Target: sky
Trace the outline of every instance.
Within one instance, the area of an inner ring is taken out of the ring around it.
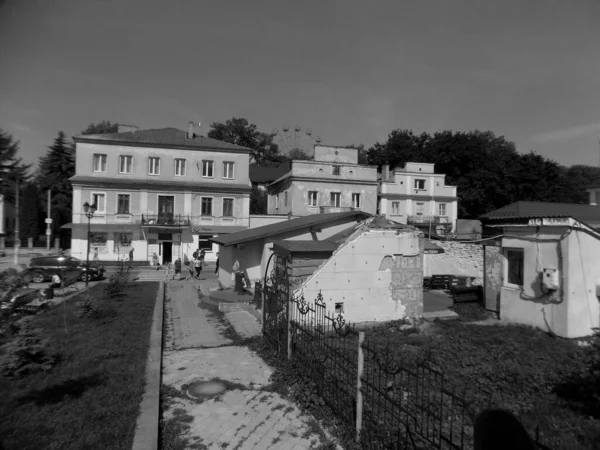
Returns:
[[[305,0],[293,2],[281,0],[0,0],[0,127],[20,141],[20,153],[25,161],[36,163],[61,129],[69,136],[78,134],[90,123],[106,120],[147,129],[173,127],[185,130],[189,121],[203,123],[196,133],[207,134],[211,123],[244,116],[262,131],[280,130],[275,142],[283,143],[283,126],[308,128],[326,144],[342,145],[382,143],[393,129],[411,129],[415,132],[489,130],[515,143],[520,152],[534,151],[565,165],[600,165],[600,0],[379,0],[372,2],[349,0]]]

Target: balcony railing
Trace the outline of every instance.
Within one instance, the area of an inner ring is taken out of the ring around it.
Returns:
[[[330,213],[336,213],[356,210],[358,208],[350,207],[343,207],[325,206],[321,206],[320,205],[319,210],[321,214]]]
[[[190,217],[186,215],[176,214],[142,214],[141,223],[143,225],[160,225],[183,226],[189,226],[191,223]]]
[[[450,223],[450,219],[448,216],[414,215],[407,215],[407,224],[417,224],[421,223],[430,224],[428,223],[437,224],[441,224]]]

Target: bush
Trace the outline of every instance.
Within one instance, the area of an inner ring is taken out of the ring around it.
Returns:
[[[118,268],[117,272],[110,276],[108,284],[106,290],[110,298],[121,298],[121,299],[130,283],[130,275],[129,268],[122,264]]]
[[[77,308],[76,313],[78,317],[83,319],[90,318],[98,318],[102,316],[102,312],[100,308],[96,298],[88,294],[85,294],[82,300],[76,303]]]
[[[4,301],[9,299],[12,294],[18,289],[22,287],[26,287],[28,283],[25,270],[20,272],[13,268],[10,268],[0,273],[0,292],[2,292],[2,297],[1,295],[0,300]]]

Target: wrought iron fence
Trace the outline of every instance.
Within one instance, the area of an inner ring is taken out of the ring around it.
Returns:
[[[396,356],[401,354],[388,345],[383,347],[365,337],[365,332],[346,322],[342,315],[329,314],[320,292],[314,301],[307,301],[303,295],[289,299],[289,308],[280,308],[276,314],[279,333],[267,332],[262,332],[279,351],[287,344],[287,356],[297,361],[316,386],[320,395],[337,416],[355,428],[362,448],[369,449],[443,449],[464,450],[473,448],[474,437],[473,420],[480,410],[474,403],[466,400],[466,392],[457,393],[445,380],[442,372],[432,367],[425,360],[408,362]],[[280,301],[281,297],[273,294],[277,287],[265,285],[265,311],[269,306],[269,297]],[[540,450],[551,450],[539,442],[539,429],[533,438]],[[287,340],[279,337],[287,330]],[[288,314],[284,321],[280,314]]]

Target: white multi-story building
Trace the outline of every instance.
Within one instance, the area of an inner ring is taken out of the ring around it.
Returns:
[[[391,171],[388,165],[383,166],[379,191],[379,213],[389,219],[398,222],[412,225],[440,233],[454,231],[456,226],[458,200],[456,187],[445,185],[445,175],[434,173],[434,164],[407,162],[404,168],[397,168]]]

